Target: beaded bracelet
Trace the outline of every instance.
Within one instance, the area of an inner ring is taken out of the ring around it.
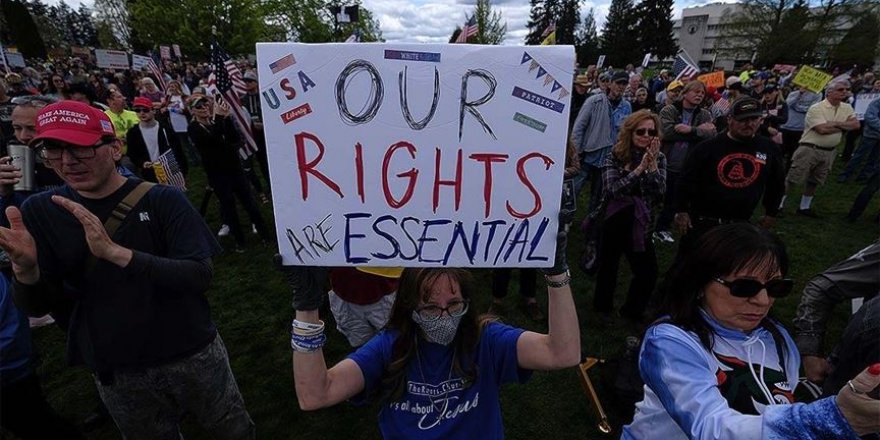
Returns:
[[[570,271],[564,272],[565,278],[560,281],[552,281],[549,276],[545,276],[545,281],[548,287],[555,288],[561,288],[569,285],[571,280]]]

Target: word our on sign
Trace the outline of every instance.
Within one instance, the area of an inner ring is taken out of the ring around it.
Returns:
[[[261,43],[257,45],[257,61],[279,249],[285,264],[336,266],[344,265],[502,267],[545,267],[553,265],[565,156],[574,49],[570,45],[521,48],[471,45],[331,44]]]

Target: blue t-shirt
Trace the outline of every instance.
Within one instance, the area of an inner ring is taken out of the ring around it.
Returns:
[[[532,371],[518,368],[516,342],[524,330],[497,323],[490,323],[484,328],[478,346],[473,355],[478,371],[476,380],[468,386],[452,371],[453,348],[431,343],[419,337],[418,356],[414,356],[407,367],[405,393],[400,400],[384,404],[379,416],[380,431],[385,439],[503,439],[504,435],[499,399],[500,385],[512,382],[524,383],[530,376]],[[365,384],[364,392],[353,400],[357,402],[365,396],[373,396],[382,384],[382,375],[391,361],[392,349],[398,332],[385,330],[349,356],[361,369]]]

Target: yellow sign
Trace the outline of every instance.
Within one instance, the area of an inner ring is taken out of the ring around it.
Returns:
[[[702,82],[707,86],[715,87],[717,89],[725,86],[725,82],[724,71],[717,71],[715,72],[709,73],[698,76],[697,79]]]
[[[827,83],[832,79],[832,75],[820,70],[805,65],[801,67],[794,79],[793,84],[804,87],[813,92],[820,93]]]

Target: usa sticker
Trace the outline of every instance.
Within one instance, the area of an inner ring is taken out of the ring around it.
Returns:
[[[114,131],[113,127],[110,121],[100,120],[100,123],[103,130],[111,132]]]

